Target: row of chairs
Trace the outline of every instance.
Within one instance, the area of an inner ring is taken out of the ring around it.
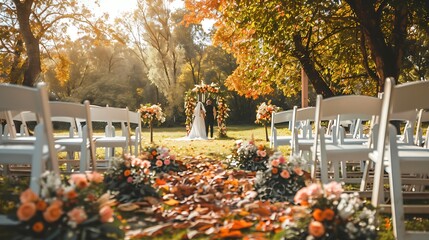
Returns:
[[[126,108],[103,107],[91,105],[87,100],[83,104],[66,102],[48,101],[47,87],[45,83],[39,83],[36,88],[5,84],[0,84],[0,119],[4,119],[5,124],[0,126],[0,164],[3,164],[3,172],[8,173],[10,164],[16,165],[31,164],[31,175],[30,186],[36,194],[39,189],[39,180],[41,173],[48,169],[59,173],[59,163],[65,163],[68,170],[73,171],[79,164],[79,171],[83,172],[89,170],[91,166],[93,171],[103,163],[109,164],[111,159],[114,155],[114,148],[122,148],[122,152],[132,152],[137,156],[141,147],[141,124],[140,113],[130,111]],[[93,135],[93,125],[97,121],[105,125],[104,135]],[[58,134],[54,128],[57,122],[70,126],[67,134]],[[96,148],[105,148],[104,162],[96,159]],[[33,135],[30,134],[28,122],[36,122]],[[115,122],[120,124],[122,135],[116,135]],[[67,152],[65,160],[58,160],[58,152]],[[21,123],[17,131],[15,126],[17,122]],[[131,130],[131,125],[135,126],[134,131]]]
[[[360,183],[360,191],[370,191],[372,203],[376,206],[385,208],[386,198],[384,188],[384,183],[388,178],[390,197],[390,209],[392,213],[394,232],[396,239],[427,239],[429,233],[405,231],[404,210],[403,195],[404,183],[416,184],[411,188],[424,190],[428,183],[427,175],[429,171],[429,149],[426,141],[428,133],[423,137],[421,127],[423,122],[429,119],[427,111],[429,107],[429,81],[424,81],[395,85],[393,78],[386,79],[384,94],[379,97],[360,96],[356,95],[341,96],[325,99],[318,95],[315,107],[295,109],[273,114],[272,134],[270,143],[275,148],[282,144],[289,144],[293,154],[300,154],[308,159],[311,164],[311,173],[314,178],[318,178],[324,183],[334,180],[355,183]],[[286,136],[279,136],[276,124],[285,121],[289,121],[289,129],[293,134]],[[351,174],[347,171],[349,164],[357,164],[361,171],[349,178]],[[424,212],[428,210],[427,206],[414,206],[414,212]],[[395,121],[405,122],[404,126],[399,127],[390,124]],[[351,126],[347,134],[343,126],[345,122]],[[400,133],[397,129],[404,129]]]

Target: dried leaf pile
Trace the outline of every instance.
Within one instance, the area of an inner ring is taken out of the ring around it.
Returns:
[[[254,188],[255,173],[238,170],[228,170],[218,161],[198,156],[186,160],[187,164],[187,170],[182,172],[160,175],[155,184],[156,188],[160,191],[162,198],[158,199],[149,196],[142,202],[119,205],[118,209],[126,216],[128,211],[132,217],[126,220],[128,225],[127,236],[131,239],[151,239],[155,237],[161,238],[188,239],[229,239],[233,238],[252,239],[270,239],[281,230],[281,222],[288,217],[288,203],[284,202],[271,203],[267,201],[260,201]]]

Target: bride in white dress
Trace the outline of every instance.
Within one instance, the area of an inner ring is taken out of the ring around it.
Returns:
[[[206,111],[202,102],[198,102],[194,110],[193,117],[193,121],[192,125],[191,130],[187,138],[192,139],[207,139],[207,137],[205,127],[205,115]]]

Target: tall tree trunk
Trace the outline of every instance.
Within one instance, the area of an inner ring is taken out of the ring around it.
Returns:
[[[35,82],[41,71],[41,64],[40,55],[39,40],[33,34],[31,30],[30,21],[30,17],[32,6],[35,0],[27,0],[23,1],[19,0],[13,0],[17,10],[17,17],[19,25],[19,30],[23,37],[23,38],[27,52],[28,60],[28,65],[25,71],[23,85],[29,86],[33,86]]]
[[[300,33],[296,33],[293,37],[294,45],[295,49],[293,53],[295,57],[299,60],[310,81],[314,88],[317,94],[321,94],[325,98],[331,97],[335,95],[323,79],[319,73],[316,69],[313,61],[310,57],[310,53],[302,43],[302,39]]]
[[[356,15],[361,26],[369,48],[371,51],[371,56],[375,63],[377,75],[379,79],[379,92],[383,91],[386,77],[394,77],[396,80],[399,76],[402,63],[403,51],[407,33],[407,16],[408,12],[407,1],[396,1],[396,4],[392,5],[394,8],[394,19],[392,29],[392,36],[388,38],[383,32],[380,23],[382,16],[384,6],[382,3],[376,10],[374,1],[362,0],[346,0]],[[392,43],[388,44],[386,39],[392,39]]]

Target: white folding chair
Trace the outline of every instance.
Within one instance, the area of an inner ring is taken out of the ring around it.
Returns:
[[[288,111],[275,112],[272,113],[271,124],[271,126],[270,147],[276,150],[280,145],[290,145],[292,139],[292,135],[286,136],[288,135],[279,135],[278,128],[277,130],[276,124],[284,123],[288,123],[288,129],[291,130],[292,122],[291,124],[293,114],[293,110],[286,110]]]
[[[57,154],[54,142],[52,125],[47,92],[46,84],[40,82],[36,88],[32,88],[14,85],[4,84],[0,84],[0,111],[6,112],[6,118],[9,128],[9,132],[13,133],[15,131],[11,113],[10,111],[31,111],[37,114],[38,119],[38,123],[35,128],[34,136],[37,141],[29,142],[9,142],[9,138],[7,141],[0,141],[0,163],[5,164],[31,164],[31,174],[30,187],[35,193],[39,193],[40,185],[39,179],[46,168],[46,163],[51,171],[59,173]],[[12,138],[14,137],[12,133]]]
[[[429,150],[418,146],[406,145],[397,145],[396,128],[389,124],[391,115],[399,113],[408,112],[423,109],[429,109],[429,81],[411,82],[395,86],[393,78],[387,78],[385,84],[382,109],[380,118],[376,150],[369,155],[370,159],[375,161],[374,180],[372,195],[372,202],[374,206],[380,207],[382,202],[384,202],[384,183],[383,178],[385,169],[388,173],[389,179],[390,195],[394,234],[397,239],[429,239],[429,232],[418,232],[406,231],[404,220],[404,206],[402,192],[402,181],[401,176],[406,173],[423,174],[427,174],[429,167]],[[427,204],[423,206],[414,206],[416,211],[421,213],[428,208]]]
[[[314,143],[311,149],[313,161],[312,177],[315,177],[317,161],[320,166],[320,176],[322,183],[326,183],[330,181],[328,173],[328,166],[332,163],[333,177],[334,178],[330,180],[361,183],[361,178],[348,179],[344,171],[346,167],[339,168],[341,163],[344,165],[349,162],[355,162],[359,163],[368,160],[368,155],[372,150],[372,145],[367,141],[365,145],[361,139],[346,141],[340,140],[340,128],[338,123],[341,121],[341,117],[349,119],[357,119],[372,118],[372,116],[376,116],[380,113],[381,105],[381,99],[374,97],[359,95],[350,95],[334,97],[326,99],[322,99],[322,95],[318,95],[316,104],[315,125],[315,134]],[[321,126],[321,119],[337,119],[332,136],[332,142],[327,142],[325,136],[325,128]],[[343,173],[340,180],[340,172]]]
[[[131,134],[129,137],[130,141],[130,145],[134,147],[134,155],[137,156],[140,154],[141,149],[142,133],[141,135],[142,128],[142,124],[141,126],[142,121],[141,117],[141,113],[137,111],[136,112],[130,111],[129,112],[129,120],[130,124],[134,124],[137,126],[134,128],[134,132],[131,132]],[[127,133],[129,133],[128,130]]]
[[[103,107],[95,106],[91,106],[90,109],[92,122],[101,122],[105,124],[105,129],[104,136],[94,136],[95,140],[95,148],[104,147],[105,149],[105,160],[110,160],[114,155],[114,147],[121,147],[124,153],[128,152],[128,148],[130,147],[129,112],[128,108]],[[113,123],[119,123],[121,127],[122,136],[116,136],[116,130]]]
[[[85,101],[84,104],[65,102],[53,101],[49,103],[52,117],[52,122],[60,122],[69,124],[69,136],[61,136],[56,139],[55,142],[65,147],[65,151],[68,151],[66,163],[72,163],[75,159],[75,152],[79,152],[79,168],[80,172],[84,172],[89,169],[90,161],[91,160],[93,172],[96,170],[96,166],[95,147],[93,137],[93,131],[91,118],[89,101]],[[78,136],[74,136],[77,132],[76,123],[76,119],[80,119],[86,122]]]
[[[292,128],[292,137],[293,137],[291,146],[291,150],[293,154],[299,154],[303,156],[308,160],[312,160],[309,156],[310,147],[312,146],[314,141],[312,129],[312,122],[314,122],[315,116],[315,107],[299,108],[295,106],[293,109],[292,125],[291,130]]]

